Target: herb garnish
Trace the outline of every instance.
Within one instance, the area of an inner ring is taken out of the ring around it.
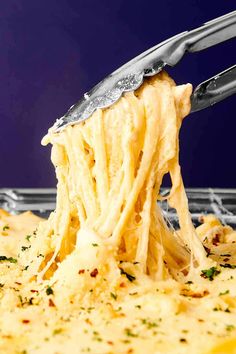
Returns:
[[[229,294],[229,290],[225,290],[224,292],[220,292],[219,295],[220,296],[224,295]]]
[[[133,331],[129,328],[125,328],[124,330],[126,335],[130,337],[138,337],[138,334],[131,332]]]
[[[16,259],[12,257],[0,256],[0,262],[3,261],[9,261],[11,263],[17,263],[17,259]]]
[[[226,324],[226,329],[227,331],[231,331],[236,328],[235,327],[235,326],[231,324],[227,325]]]
[[[208,279],[211,281],[213,281],[215,276],[218,276],[216,275],[220,274],[220,269],[219,271],[216,267],[212,267],[208,269],[206,269],[201,271],[201,277]]]
[[[121,274],[124,274],[130,282],[134,281],[136,278],[132,275],[128,273],[121,268],[120,269]]]
[[[30,246],[23,246],[21,247],[21,251],[25,251],[30,248],[31,248],[31,244]]]
[[[9,229],[10,229],[9,225],[5,225],[3,228],[3,231],[5,231]]]
[[[114,300],[117,300],[117,295],[111,292],[110,295]]]
[[[53,295],[53,293],[54,293],[52,288],[49,286],[48,286],[46,290],[46,294],[49,295]]]
[[[147,319],[143,318],[145,319],[140,319],[141,323],[144,325],[146,325],[147,329],[151,329],[159,326],[158,325],[156,322],[152,322],[151,320]]]
[[[99,332],[95,331],[93,331],[93,333],[94,337],[91,339],[98,341],[98,342],[102,342],[103,340],[100,336]]]

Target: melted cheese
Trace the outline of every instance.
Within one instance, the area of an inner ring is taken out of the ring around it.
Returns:
[[[30,212],[14,217],[2,211],[0,217],[0,353],[78,353],[111,354],[154,353],[178,354],[187,353],[197,354],[224,353],[235,352],[236,317],[235,246],[236,234],[230,227],[222,225],[213,215],[202,217],[202,225],[195,230],[192,224],[178,160],[179,148],[179,130],[183,119],[190,111],[191,84],[177,86],[163,71],[154,78],[146,80],[140,89],[133,93],[127,93],[113,106],[104,110],[97,110],[90,119],[56,134],[50,131],[42,143],[52,143],[52,161],[55,167],[58,181],[57,204],[56,209],[47,220],[40,220]],[[173,184],[166,202],[177,211],[180,229],[176,231],[167,224],[157,200],[162,200],[160,189],[163,177],[169,172]]]

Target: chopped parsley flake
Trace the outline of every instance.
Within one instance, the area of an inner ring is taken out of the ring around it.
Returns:
[[[20,301],[21,305],[23,305],[23,299],[21,295],[18,296],[18,297]]]
[[[48,295],[52,295],[54,293],[52,288],[49,286],[48,286],[46,290],[46,294]]]
[[[131,341],[126,339],[121,341],[125,344],[129,344],[130,342]]]
[[[223,291],[225,292],[220,292],[219,295],[220,296],[224,295],[229,294],[230,291],[228,290]]]
[[[215,307],[214,306],[213,311],[221,311],[221,308],[219,307]]]
[[[141,322],[144,326],[145,324],[148,330],[149,329],[153,328],[158,327],[158,324],[155,322],[153,322],[148,319],[144,319],[146,318],[142,319],[141,318]]]
[[[122,307],[120,306],[115,310],[117,311],[121,311],[122,309]]]
[[[235,329],[235,326],[231,324],[227,325],[226,324],[226,329],[227,331],[231,331]]]
[[[17,263],[17,259],[16,259],[12,257],[0,256],[0,262],[5,261],[7,261],[11,263]]]
[[[219,271],[216,267],[212,267],[208,269],[206,269],[201,271],[201,277],[208,279],[211,281],[213,281],[215,276],[219,275],[220,273],[220,269]]]
[[[117,295],[111,292],[110,294],[113,299],[116,300],[117,300]]]
[[[21,251],[25,251],[30,248],[31,248],[31,244],[30,246],[23,246],[21,247]]]
[[[25,238],[26,240],[30,242],[30,237],[31,239],[32,235],[27,235]]]
[[[103,341],[101,337],[100,336],[99,332],[95,331],[93,331],[93,333],[94,337],[92,339],[96,341],[101,342]]]
[[[98,247],[98,244],[96,243],[92,243],[93,248],[94,247]]]
[[[126,335],[130,337],[138,337],[138,334],[131,332],[133,331],[129,328],[125,328],[124,330]]]
[[[124,274],[130,282],[134,281],[136,278],[132,275],[128,273],[121,268],[120,267],[121,274]]]
[[[3,228],[3,231],[5,231],[9,229],[10,229],[9,225],[5,225]]]

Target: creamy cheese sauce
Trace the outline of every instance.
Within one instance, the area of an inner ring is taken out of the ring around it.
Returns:
[[[42,220],[29,212],[16,216],[0,211],[0,353],[52,353],[56,354],[75,353],[113,354],[158,353],[192,354],[235,353],[236,343],[236,233],[228,226],[223,225],[213,215],[203,216],[197,230],[193,227],[179,167],[178,156],[179,151],[178,136],[183,118],[190,112],[191,84],[177,86],[164,72],[154,78],[147,80],[137,92],[126,94],[113,106],[103,111],[99,110],[87,121],[56,134],[51,132],[43,139],[43,143],[52,143],[52,158],[58,180],[57,207],[47,220]],[[168,226],[156,201],[164,198],[159,193],[163,177],[167,173],[171,174],[172,186],[167,202],[177,211],[180,229],[176,230]]]

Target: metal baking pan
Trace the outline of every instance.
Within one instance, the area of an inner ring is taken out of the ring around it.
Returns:
[[[236,189],[213,189],[209,188],[205,189],[196,188],[187,189],[187,194],[189,201],[189,207],[192,217],[193,223],[197,226],[199,217],[203,214],[213,213],[225,224],[231,225],[232,227],[236,228]],[[20,189],[0,189],[0,207],[13,214],[20,213],[29,210],[42,217],[47,218],[51,211],[55,210],[56,200],[56,189]],[[169,209],[166,202],[161,202],[161,206],[165,215],[172,223],[177,224],[177,217],[174,209]],[[168,189],[162,189],[162,195],[168,193]]]

